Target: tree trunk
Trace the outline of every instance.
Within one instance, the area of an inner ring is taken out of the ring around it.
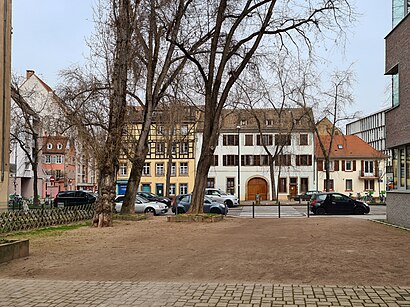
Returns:
[[[100,193],[99,197],[95,205],[95,213],[93,219],[93,227],[108,227],[112,226],[112,208],[113,200],[115,196],[115,184],[113,172],[113,167],[105,165],[100,169],[100,188],[99,186]]]
[[[204,201],[205,191],[207,180],[209,169],[211,165],[213,157],[213,153],[208,150],[204,151],[204,149],[201,153],[198,163],[196,177],[195,175],[195,180],[193,193],[190,207],[188,213],[192,214],[196,214],[203,213],[203,209]]]
[[[170,138],[167,145],[167,153],[168,157],[166,173],[165,195],[165,196],[169,198],[170,196],[170,183],[171,179],[172,163],[173,159],[172,154],[172,138]]]
[[[328,158],[326,158],[325,161],[325,173],[326,177],[325,182],[325,191],[328,192],[330,191],[330,186],[329,188],[330,184],[329,180],[330,178],[330,162]]]
[[[276,190],[275,177],[275,167],[272,159],[270,160],[272,161],[269,166],[270,170],[271,188],[271,199],[272,201],[277,200]]]

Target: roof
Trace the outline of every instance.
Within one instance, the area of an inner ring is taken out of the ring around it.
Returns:
[[[258,126],[256,118],[260,121],[261,129],[266,132],[273,131],[285,131],[289,132],[290,130],[303,131],[313,131],[310,119],[314,117],[311,109],[297,108],[273,109],[275,108],[261,108],[259,109],[225,109],[222,111],[221,122],[221,131],[237,131],[239,125],[242,131],[253,131],[258,130]],[[203,120],[204,114],[202,111],[199,120],[198,130],[203,130]]]
[[[333,140],[330,158],[376,158],[383,159],[387,157],[381,152],[375,149],[360,138],[355,135],[335,135]],[[316,136],[315,143],[315,153],[317,158],[324,158],[319,142],[318,138]],[[328,149],[331,140],[330,136],[326,136],[322,135],[321,139],[326,149]]]
[[[43,140],[43,146],[42,150],[44,154],[64,154],[68,148],[69,144],[68,143],[68,137],[60,136],[45,136]],[[47,148],[47,144],[52,144],[52,148],[50,149]],[[57,144],[61,144],[63,148],[59,149],[58,150]]]

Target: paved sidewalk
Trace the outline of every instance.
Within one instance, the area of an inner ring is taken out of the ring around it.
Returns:
[[[0,306],[74,306],[92,307],[100,306],[213,306],[307,306],[410,306],[410,287],[340,287],[332,285],[320,286],[297,285],[264,284],[242,283],[244,284],[204,283],[131,282],[117,281],[68,281],[0,279]]]

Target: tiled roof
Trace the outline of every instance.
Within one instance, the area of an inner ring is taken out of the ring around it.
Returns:
[[[293,130],[300,131],[313,131],[311,124],[310,117],[313,118],[312,109],[294,108],[288,108],[280,110],[276,110],[272,108],[261,108],[252,110],[242,109],[223,109],[222,114],[221,131],[236,131],[238,126],[240,126],[242,131],[254,131],[258,129],[257,121],[255,117],[259,119],[262,130],[267,132],[272,131],[289,131],[293,125]],[[198,130],[203,130],[203,118],[204,114],[202,111],[199,122]]]
[[[42,150],[44,154],[64,154],[68,148],[67,146],[68,144],[68,137],[60,136],[45,136],[44,139],[43,146]],[[63,148],[59,149],[57,148],[57,144],[61,144]],[[48,150],[47,145],[51,143],[52,147],[53,148],[49,149]]]
[[[377,158],[382,159],[387,157],[385,155],[368,144],[356,135],[335,135],[333,140],[330,158]],[[315,152],[317,158],[324,158],[324,157],[318,140],[316,136],[315,145]],[[331,137],[322,135],[321,138],[325,148],[328,149],[330,143]]]

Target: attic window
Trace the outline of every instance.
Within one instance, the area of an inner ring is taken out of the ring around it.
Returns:
[[[338,144],[338,149],[343,149],[343,145],[342,144]]]
[[[247,120],[241,120],[240,125],[242,126],[246,126],[247,124]]]
[[[273,120],[271,119],[266,119],[266,126],[272,126],[273,124]]]
[[[49,150],[53,148],[53,145],[50,143],[47,144],[47,149],[49,149]]]
[[[57,144],[57,149],[61,150],[63,147],[64,146],[60,143]]]

